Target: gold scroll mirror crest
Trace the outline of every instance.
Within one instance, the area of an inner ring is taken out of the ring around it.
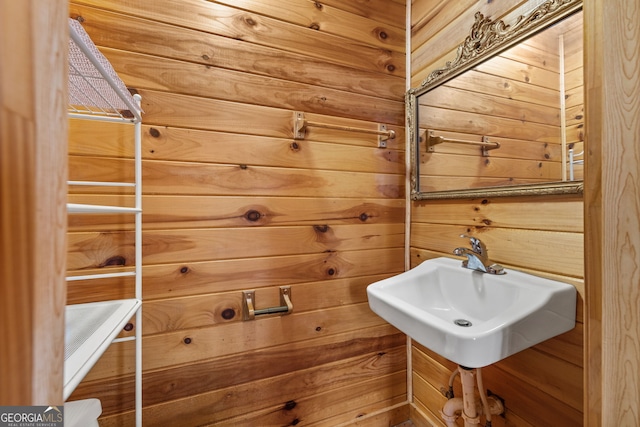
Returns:
[[[584,128],[581,0],[550,0],[510,24],[492,20],[478,13],[468,36],[458,48],[456,59],[430,72],[418,87],[410,89],[406,95],[407,118],[411,161],[411,196],[413,200],[563,194],[578,194],[583,192],[582,173],[582,157],[584,150]]]

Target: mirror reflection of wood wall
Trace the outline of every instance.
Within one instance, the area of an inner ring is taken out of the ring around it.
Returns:
[[[530,184],[583,179],[580,153],[584,150],[584,128],[582,38],[582,12],[574,15],[418,97],[418,121],[421,138],[427,129],[433,129],[436,135],[448,138],[481,142],[483,136],[500,143],[500,148],[483,157],[478,147],[446,143],[437,145],[431,154],[426,151],[422,142],[419,149],[420,167],[420,190],[428,192],[510,185]],[[573,165],[567,162],[572,153],[575,159]]]

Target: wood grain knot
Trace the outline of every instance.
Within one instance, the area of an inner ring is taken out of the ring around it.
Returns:
[[[127,323],[124,327],[123,329],[128,332],[133,330],[134,329],[134,325],[131,323]]]
[[[255,222],[259,220],[262,216],[262,215],[259,211],[255,210],[250,210],[246,212],[244,216],[248,221]]]
[[[359,215],[359,219],[363,222],[368,221],[366,220],[370,217],[365,213],[362,213]]]
[[[188,345],[189,344],[193,343],[192,342],[192,339],[188,337],[187,337],[185,338],[184,338],[183,342]]]
[[[294,142],[290,144],[290,149],[291,147],[292,151],[299,151],[300,149],[300,145],[296,142]]]
[[[393,64],[388,64],[390,65],[387,65],[386,69],[390,72],[394,72],[396,68]]]
[[[323,9],[323,5],[319,2],[316,1],[314,4],[317,9],[321,10]]]
[[[185,274],[189,272],[189,268],[185,266],[184,266],[180,269],[180,273]]]
[[[316,232],[322,233],[326,233],[329,229],[330,227],[327,225],[314,225],[313,227]]]
[[[288,411],[294,409],[297,405],[297,403],[293,400],[289,400],[291,401],[286,402],[283,408],[283,409]]]
[[[308,27],[311,29],[315,30],[319,30],[320,28],[319,24],[315,23],[313,23]]]
[[[222,318],[226,320],[230,320],[234,318],[236,314],[235,310],[231,308],[226,308],[228,309],[223,310],[221,314]]]
[[[155,128],[150,128],[149,133],[151,137],[157,138],[161,135],[159,130]]]
[[[117,255],[107,259],[104,263],[99,266],[100,267],[113,266],[118,265],[122,266],[126,265],[126,258],[122,256],[118,255]]]
[[[334,268],[330,268],[327,270],[327,274],[330,276],[332,276],[336,274],[336,270]]]

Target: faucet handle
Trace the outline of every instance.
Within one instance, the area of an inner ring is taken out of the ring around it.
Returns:
[[[475,237],[464,234],[461,234],[460,237],[463,238],[468,238],[470,242],[473,251],[478,254],[482,255],[486,255],[487,251],[486,247],[483,242],[479,239]]]

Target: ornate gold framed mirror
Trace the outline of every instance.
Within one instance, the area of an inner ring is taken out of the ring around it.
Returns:
[[[410,144],[411,170],[411,196],[413,200],[583,193],[583,154],[585,149],[584,132],[582,24],[582,0],[549,0],[509,25],[500,20],[494,21],[478,13],[468,36],[458,48],[456,59],[431,72],[418,87],[410,89],[406,95],[407,121]]]

